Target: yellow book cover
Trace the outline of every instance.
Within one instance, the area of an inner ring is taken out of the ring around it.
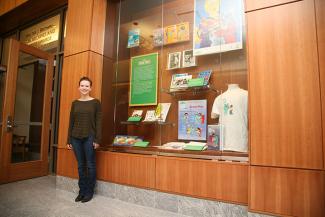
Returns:
[[[177,24],[177,40],[178,42],[183,41],[188,41],[190,39],[189,32],[189,22],[185,22]]]
[[[164,28],[164,36],[165,34],[164,40],[164,44],[168,44],[177,42],[177,29],[176,25],[171,25]]]

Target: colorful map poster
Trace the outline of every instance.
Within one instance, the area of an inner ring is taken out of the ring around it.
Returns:
[[[244,13],[243,0],[195,0],[194,15],[193,52],[194,56],[204,55],[223,52],[240,49],[243,47],[242,36],[242,30]]]
[[[140,106],[153,105],[157,105],[157,95],[158,73],[158,53],[153,53],[145,55],[132,57],[131,60],[130,91],[129,100],[129,106]]]
[[[207,120],[207,100],[191,100],[187,101],[179,101],[178,110],[178,140],[206,140]]]

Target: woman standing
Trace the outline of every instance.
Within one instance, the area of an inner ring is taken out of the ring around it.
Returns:
[[[82,77],[79,82],[80,99],[72,101],[70,113],[70,118],[67,145],[69,149],[73,149],[76,158],[78,162],[78,169],[79,179],[78,183],[79,187],[79,193],[75,200],[77,202],[87,202],[91,200],[93,196],[96,179],[95,149],[99,147],[101,136],[101,105],[99,100],[91,97],[90,93],[92,85],[92,81],[87,77]]]

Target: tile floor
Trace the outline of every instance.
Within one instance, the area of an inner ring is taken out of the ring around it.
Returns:
[[[95,195],[92,201],[85,203],[78,203],[74,202],[75,194],[67,191],[56,189],[56,176],[47,176],[38,178],[0,185],[0,217],[185,217],[187,216],[175,213],[129,203],[114,199],[98,195]]]

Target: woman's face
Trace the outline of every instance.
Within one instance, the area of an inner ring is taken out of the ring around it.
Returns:
[[[79,90],[82,95],[89,95],[89,94],[91,90],[90,82],[86,80],[82,80],[84,81],[81,81],[79,86]]]

